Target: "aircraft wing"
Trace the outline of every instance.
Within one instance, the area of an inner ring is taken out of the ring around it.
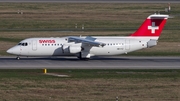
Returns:
[[[95,38],[91,37],[89,37],[83,38],[79,37],[72,36],[67,39],[71,42],[81,43],[86,44],[93,46],[100,47],[101,46],[102,47],[106,45],[105,43],[94,41]]]

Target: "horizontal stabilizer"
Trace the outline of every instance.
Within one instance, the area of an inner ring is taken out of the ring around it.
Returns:
[[[167,18],[165,19],[169,18],[169,15],[162,15],[158,14],[154,14],[152,15],[151,15],[147,18],[156,19],[162,19]]]

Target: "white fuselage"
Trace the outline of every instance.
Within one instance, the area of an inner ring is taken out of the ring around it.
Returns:
[[[101,47],[96,47],[94,46],[92,47],[86,44],[82,43],[74,42],[70,42],[68,41],[68,37],[47,38],[32,38],[26,39],[20,42],[20,44],[15,46],[11,48],[6,52],[13,54],[14,54],[18,56],[63,56],[72,55],[79,56],[77,55],[79,52],[84,53],[88,53],[89,55],[89,56],[108,55],[112,55],[125,54],[134,51],[149,47],[148,45],[150,45],[147,43],[151,40],[157,40],[157,37],[130,37],[132,36],[126,37],[112,37],[106,36],[108,37],[92,37],[96,39],[94,41],[102,42],[106,44],[105,46]],[[156,45],[156,44],[152,45],[150,47]],[[79,48],[81,48],[81,51],[79,51]],[[86,37],[82,37],[80,38],[84,38]]]

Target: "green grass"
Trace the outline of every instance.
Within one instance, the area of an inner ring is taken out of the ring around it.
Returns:
[[[87,79],[94,79],[98,78],[103,79],[101,78],[106,79],[114,78],[118,79],[129,78],[148,79],[163,78],[170,78],[175,77],[179,78],[180,76],[180,70],[148,70],[150,69],[144,70],[131,70],[127,69],[119,70],[111,70],[107,69],[103,70],[95,70],[91,69],[87,70],[79,69],[81,70],[73,70],[67,69],[69,70],[64,69],[62,70],[52,69],[48,69],[48,73],[54,73],[61,74],[65,74],[70,76],[70,78]],[[43,75],[43,70],[35,69],[36,70],[31,69],[33,70],[26,69],[28,70],[21,69],[17,70],[9,69],[11,70],[2,69],[0,72],[0,79],[5,78],[10,78],[27,79],[35,79],[40,80],[45,79],[60,78],[58,77],[51,76],[45,75]],[[64,79],[68,79],[66,78],[61,78]]]
[[[16,43],[22,40],[23,39],[13,38],[6,38],[0,37],[0,41],[9,42],[16,42]]]
[[[76,23],[80,27],[83,23],[85,26],[85,28],[137,28],[147,16],[153,13],[155,9],[163,11],[166,6],[168,5],[156,4],[76,4],[56,3],[58,4],[52,3],[15,3],[17,4],[9,3],[2,3],[0,6],[1,10],[0,10],[2,15],[0,21],[1,22],[0,26],[1,28],[10,29],[15,29],[19,28],[21,29],[26,28],[30,29],[39,28],[45,28],[43,29],[52,28],[74,28]],[[175,26],[179,26],[178,23],[178,16],[175,17],[175,18],[170,21],[168,26],[169,29],[174,27]],[[178,4],[172,4],[172,5],[175,9],[172,10],[171,14],[176,16],[179,10],[180,9]],[[22,15],[17,13],[18,10],[23,10],[24,14]],[[169,27],[170,24],[171,27]]]
[[[92,69],[86,70],[73,70],[69,69],[65,70],[61,70],[49,69],[48,72],[51,73],[61,74],[65,74],[71,76],[64,78],[46,75],[41,72],[44,71],[39,69],[29,70],[30,69],[22,70],[10,70],[0,69],[0,100],[6,100],[11,101],[18,100],[20,101],[25,100],[32,101],[60,101],[58,100],[65,101],[78,101],[82,100],[91,101],[100,101],[98,100],[109,101],[116,100],[117,95],[119,101],[127,101],[132,100],[137,101],[145,101],[143,100],[150,101],[155,100],[162,101],[166,100],[177,101],[179,100],[179,96],[180,76],[180,70],[90,70]]]

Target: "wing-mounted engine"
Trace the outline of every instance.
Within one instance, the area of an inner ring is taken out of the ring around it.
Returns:
[[[79,46],[69,46],[69,52],[72,53],[77,53],[81,52],[82,48]]]
[[[73,54],[81,52],[82,50],[81,46],[71,45],[64,45],[62,46],[63,52],[64,53],[69,53]]]
[[[76,54],[78,58],[82,59],[86,59],[91,58],[89,57],[93,54],[90,54],[90,49],[93,47],[104,47],[106,44],[102,42],[97,41],[96,38],[90,37],[86,37],[82,38],[84,37],[80,37],[70,36],[72,37],[68,37],[68,43],[67,45],[63,45],[62,48],[63,52],[66,53]]]

